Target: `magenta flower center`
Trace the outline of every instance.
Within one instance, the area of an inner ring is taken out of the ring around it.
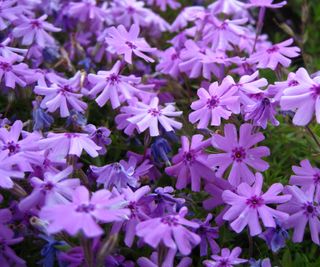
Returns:
[[[29,23],[31,24],[33,29],[38,28],[42,27],[41,26],[41,23],[37,20],[33,20]]]
[[[315,184],[320,184],[320,173],[316,173],[315,175],[314,173],[313,179]]]
[[[54,188],[54,184],[52,182],[48,182],[42,185],[42,189],[45,191],[49,191],[53,189]]]
[[[176,53],[175,53],[171,55],[171,60],[173,61],[179,58],[178,54]]]
[[[95,206],[92,204],[82,204],[78,206],[76,210],[76,212],[87,213],[89,213],[95,210]]]
[[[291,87],[293,87],[299,85],[299,82],[295,80],[292,80],[288,82],[288,86]]]
[[[130,217],[133,218],[137,217],[137,214],[138,208],[135,201],[130,201],[130,202],[127,207],[129,210],[130,208],[131,213]]]
[[[311,90],[313,97],[316,97],[320,95],[320,85],[313,85],[315,86],[311,87]]]
[[[120,78],[119,75],[118,75],[114,73],[112,73],[108,78],[107,76],[107,81],[111,83],[112,85],[116,84],[120,82]]]
[[[185,152],[183,156],[185,161],[189,162],[187,163],[191,163],[195,160],[195,156],[193,151],[191,149],[189,152]]]
[[[221,267],[229,267],[230,265],[229,260],[227,259],[221,259],[218,266]]]
[[[317,204],[313,204],[312,202],[308,202],[303,205],[304,213],[307,217],[311,217],[318,216]]]
[[[161,111],[159,111],[159,110],[155,108],[152,108],[148,110],[148,113],[152,115],[153,117],[157,117],[161,115]]]
[[[19,144],[17,144],[12,141],[11,141],[7,143],[8,144],[4,146],[3,149],[4,150],[8,149],[9,151],[9,155],[12,155],[17,153],[18,151],[19,153],[20,148]]]
[[[279,47],[275,45],[276,46],[273,46],[268,49],[267,48],[267,53],[271,54],[274,53],[278,52],[279,51]]]
[[[178,219],[173,216],[167,216],[161,219],[161,223],[166,224],[170,226],[177,226],[178,224]]]
[[[259,196],[253,195],[255,196],[251,196],[253,197],[247,199],[246,204],[250,206],[249,207],[253,208],[257,208],[263,205],[264,203],[263,199]]]
[[[4,72],[8,72],[12,70],[12,65],[10,63],[4,62],[0,62],[0,67]]]
[[[212,96],[210,100],[209,98],[207,102],[207,107],[210,109],[212,109],[218,106],[219,102],[219,98],[216,96]]]
[[[72,92],[72,88],[71,87],[67,85],[60,86],[60,89],[57,91],[60,93],[64,95],[64,94],[68,92]]]
[[[136,49],[138,47],[136,45],[129,41],[127,41],[124,43],[132,49]]]
[[[131,6],[130,5],[127,9],[128,13],[130,14],[134,14],[135,12],[135,8]]]
[[[79,135],[74,133],[65,133],[64,135],[68,138],[75,138],[79,137]]]
[[[238,162],[242,162],[243,159],[245,159],[246,155],[245,149],[241,147],[237,147],[232,150],[232,154],[231,156],[233,159],[234,160]]]
[[[226,29],[228,25],[226,22],[223,22],[218,28],[221,30],[226,30]]]

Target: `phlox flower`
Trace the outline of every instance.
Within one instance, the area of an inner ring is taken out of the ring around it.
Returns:
[[[320,212],[318,199],[315,199],[314,188],[309,188],[308,190],[304,191],[294,185],[295,186],[286,186],[285,192],[292,195],[292,199],[287,203],[278,206],[278,210],[289,213],[290,217],[283,223],[285,228],[288,229],[293,228],[294,230],[292,238],[293,242],[297,242],[298,243],[303,241],[305,229],[308,223],[309,227],[312,241],[317,244],[320,245],[319,237],[320,229],[320,225],[319,216]]]
[[[168,5],[171,9],[176,9],[180,7],[182,5],[176,0],[147,0],[147,4],[151,5],[155,5],[159,7],[160,7],[161,11],[166,11]]]
[[[188,6],[190,7],[185,7],[178,15],[174,21],[171,26],[171,31],[176,31],[176,32],[183,28],[185,28],[188,24],[188,22],[193,22],[200,17],[204,15],[205,10],[203,6]]]
[[[144,38],[139,38],[140,29],[137,24],[133,24],[130,28],[129,33],[122,24],[117,27],[118,28],[112,27],[108,30],[108,37],[106,37],[106,41],[112,48],[113,52],[119,55],[124,55],[124,59],[127,63],[132,64],[132,53],[148,62],[155,62],[152,58],[146,55],[145,52],[150,53],[154,52],[157,49],[151,48]]]
[[[83,186],[79,186],[73,191],[72,198],[72,202],[50,206],[44,206],[40,212],[40,218],[48,221],[49,223],[47,230],[51,234],[60,232],[60,231],[64,230],[71,235],[74,235],[81,231],[88,237],[96,237],[102,235],[103,231],[97,222],[107,223],[125,220],[130,214],[130,210],[123,208],[126,203],[122,196],[113,197],[111,192],[104,189],[94,192],[91,197],[87,188]]]
[[[54,45],[55,41],[53,37],[48,34],[47,31],[52,32],[58,32],[62,30],[55,27],[51,24],[45,21],[48,17],[47,15],[43,15],[37,19],[29,18],[24,16],[20,16],[18,21],[18,25],[13,29],[12,33],[14,37],[18,38],[22,37],[22,45],[30,45],[35,43],[41,47],[44,47],[50,45]]]
[[[189,122],[194,123],[199,122],[197,126],[198,129],[207,128],[209,123],[212,126],[219,126],[221,123],[221,118],[228,119],[234,113],[240,113],[240,105],[239,96],[236,96],[237,91],[238,91],[236,87],[230,87],[230,85],[226,83],[223,83],[219,86],[218,82],[216,82],[211,84],[208,90],[202,88],[198,89],[197,94],[200,99],[195,101],[191,104],[191,108],[194,110],[189,116]]]
[[[0,56],[7,59],[12,58],[16,58],[17,61],[22,61],[27,52],[27,49],[24,49],[13,47],[8,46],[12,39],[8,37],[9,38],[4,39],[0,44]]]
[[[240,247],[236,247],[231,251],[227,248],[223,248],[221,251],[221,256],[217,255],[213,255],[210,257],[214,260],[205,260],[203,263],[205,267],[230,267],[241,264],[247,262],[247,260],[246,259],[238,258],[241,253],[241,249]]]
[[[193,191],[200,191],[201,177],[209,181],[213,181],[215,177],[215,174],[211,167],[208,163],[208,154],[203,150],[210,145],[210,139],[203,140],[203,135],[198,134],[193,136],[190,143],[189,139],[185,136],[181,136],[181,142],[182,146],[179,150],[178,154],[173,157],[172,161],[173,165],[165,169],[166,173],[177,178],[176,188],[181,189],[185,188],[191,182],[191,187]]]
[[[51,80],[50,79],[51,84],[49,86],[45,85],[39,85],[34,88],[34,93],[45,96],[41,103],[41,108],[47,108],[49,112],[54,112],[58,109],[60,109],[60,117],[68,117],[70,114],[70,108],[80,112],[84,112],[87,107],[87,104],[81,100],[82,94],[78,92],[80,91],[81,73],[77,72],[73,78],[69,79],[65,79],[54,75],[50,76]]]
[[[181,129],[182,125],[181,123],[174,120],[169,117],[176,117],[181,115],[183,111],[176,111],[175,107],[171,104],[166,105],[165,107],[159,106],[159,97],[153,97],[150,102],[150,105],[142,102],[137,103],[136,107],[132,107],[130,106],[126,107],[126,111],[134,115],[126,120],[131,123],[136,125],[139,131],[139,132],[143,132],[149,128],[150,136],[159,136],[159,123],[167,132],[175,130],[173,129]]]
[[[270,155],[270,151],[267,146],[252,147],[257,143],[265,139],[262,133],[253,133],[253,125],[246,123],[240,126],[239,139],[238,138],[236,127],[232,124],[226,124],[224,128],[224,137],[218,134],[214,134],[212,138],[212,145],[216,148],[225,151],[225,153],[210,154],[209,159],[214,166],[219,166],[217,173],[218,176],[222,176],[227,168],[232,165],[228,178],[230,183],[235,186],[239,185],[242,181],[251,184],[255,181],[254,175],[248,166],[259,171],[264,171],[269,168],[269,164],[260,158]]]
[[[3,188],[13,188],[14,184],[15,183],[11,180],[14,178],[20,178],[18,179],[24,178],[24,172],[17,170],[16,171],[13,167],[16,163],[15,159],[9,158],[8,159],[6,152],[0,152],[0,187]]]
[[[229,15],[237,15],[245,12],[245,4],[237,0],[217,0],[208,6],[208,7],[213,14],[218,14],[223,13]]]
[[[282,223],[281,223],[276,220],[276,228],[267,228],[267,230],[258,236],[265,240],[268,246],[272,251],[273,252],[278,252],[280,249],[285,247],[286,245],[286,240],[289,239],[289,235],[287,231],[283,228]]]
[[[73,169],[69,165],[69,167],[62,171],[58,173],[45,172],[43,180],[37,177],[31,178],[30,182],[33,188],[32,193],[22,200],[19,204],[19,210],[26,211],[39,205],[51,206],[55,204],[60,204],[67,203],[71,199],[72,193],[75,188],[80,185],[80,180],[68,178],[68,175],[72,174]]]
[[[54,133],[50,132],[47,137],[39,141],[40,148],[45,149],[52,149],[52,153],[58,158],[64,158],[68,155],[75,155],[80,157],[84,149],[91,157],[98,157],[98,152],[101,148],[94,143],[90,138],[88,134],[82,133]]]
[[[296,78],[296,73],[292,72],[291,71],[288,75],[287,80],[285,81],[278,81],[271,85],[269,85],[268,90],[269,93],[275,97],[273,98],[277,101],[281,101],[280,100],[283,95],[283,91],[286,89],[299,85],[299,83]]]
[[[251,259],[249,261],[250,267],[272,267],[271,262],[269,258],[264,258],[266,259],[261,259],[257,260]]]
[[[106,146],[110,145],[112,141],[110,137],[111,132],[108,128],[104,127],[100,127],[96,128],[97,127],[92,124],[89,124],[85,126],[85,130],[88,134],[89,132],[89,136],[95,143],[95,144],[101,147],[102,148],[98,151],[100,155],[103,155],[107,153],[107,149]]]
[[[280,8],[287,4],[287,1],[283,1],[278,3],[274,3],[273,4],[274,0],[249,0],[249,2],[245,5],[248,7],[256,7],[267,8],[271,8],[275,9],[276,8]]]
[[[222,195],[223,201],[231,206],[223,216],[223,219],[229,221],[231,227],[235,232],[239,233],[248,225],[250,231],[250,235],[253,236],[260,234],[262,231],[259,221],[259,217],[260,217],[264,226],[275,228],[276,226],[275,218],[281,221],[288,219],[289,215],[284,212],[270,208],[268,204],[275,204],[284,203],[291,199],[291,195],[287,194],[279,196],[279,194],[284,190],[282,184],[278,183],[271,185],[269,189],[264,193],[262,192],[263,178],[261,174],[257,172],[256,177],[256,181],[251,188],[247,183],[243,183],[238,186],[236,192],[233,192],[229,190],[224,191]]]
[[[302,160],[300,163],[301,167],[299,166],[293,166],[292,169],[294,171],[295,175],[291,175],[289,183],[292,185],[301,186],[304,191],[311,189],[315,191],[315,199],[320,202],[320,169],[316,167],[313,167],[309,161],[310,160]]]
[[[269,68],[275,70],[279,66],[288,67],[291,63],[291,58],[299,56],[300,49],[297,46],[289,47],[294,41],[292,38],[277,44],[272,45],[271,47],[267,47],[263,49],[260,49],[256,52],[251,55],[248,61],[253,64],[257,64],[257,68]]]
[[[187,229],[190,228],[188,227],[195,229],[199,227],[199,224],[195,222],[189,221],[184,218],[189,210],[185,207],[180,209],[179,214],[167,215],[163,217],[153,218],[139,223],[136,228],[136,234],[143,239],[144,242],[155,248],[159,247],[161,240],[165,246],[172,249],[178,249],[181,254],[186,255],[190,254],[192,247],[199,244],[201,240],[199,236]]]
[[[5,85],[6,86],[10,88],[15,89],[17,84],[22,87],[24,87],[28,84],[28,80],[29,76],[33,75],[32,72],[25,63],[23,63],[15,64],[18,59],[15,55],[11,55],[5,58],[1,56],[0,57],[0,81],[2,81]]]
[[[283,94],[280,101],[281,109],[284,110],[291,110],[296,112],[293,119],[293,123],[297,125],[302,126],[306,125],[310,122],[315,112],[316,118],[318,123],[320,123],[320,97],[319,99],[320,91],[320,76],[317,76],[312,79],[304,68],[299,68],[296,73],[295,78],[296,82],[291,86],[283,90]]]
[[[8,27],[16,18],[17,20],[17,16],[21,15],[22,11],[23,10],[19,7],[17,6],[13,6],[15,5],[17,1],[15,0],[8,0],[4,1],[1,1],[0,4],[0,30],[2,31]]]
[[[101,93],[96,99],[96,101],[100,107],[104,106],[109,99],[113,109],[117,108],[122,103],[126,100],[131,99],[135,95],[141,91],[135,87],[135,84],[139,84],[141,82],[141,78],[133,76],[134,75],[128,76],[120,75],[121,67],[121,61],[117,61],[110,71],[100,71],[96,74],[88,74],[88,80],[93,86],[89,93],[90,96],[95,96],[100,93]]]
[[[174,47],[171,47],[159,54],[160,58],[159,63],[156,68],[159,72],[170,75],[174,78],[177,78],[180,72],[179,65],[182,61],[180,57],[180,52],[175,49]]]

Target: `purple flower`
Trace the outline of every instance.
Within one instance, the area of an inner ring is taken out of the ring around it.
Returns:
[[[311,238],[313,242],[319,245],[320,243],[319,239],[320,225],[319,216],[320,212],[318,200],[314,196],[314,188],[310,188],[308,191],[303,191],[296,186],[286,186],[285,192],[291,194],[292,196],[291,200],[287,203],[277,206],[280,211],[288,212],[291,216],[284,222],[284,226],[286,229],[290,228],[294,228],[293,236],[292,238],[293,242],[298,242],[298,243],[303,241],[305,229],[307,224],[309,224]]]
[[[176,117],[181,115],[183,111],[176,111],[174,106],[171,104],[167,104],[164,108],[159,105],[159,97],[153,97],[150,102],[150,104],[146,104],[142,102],[138,102],[136,107],[130,107],[132,106],[125,107],[125,111],[134,115],[126,120],[131,123],[136,125],[140,132],[144,132],[148,128],[151,136],[159,136],[159,128],[158,124],[160,123],[166,131],[174,131],[174,128],[181,129],[182,125],[181,123],[174,120],[169,117]]]
[[[177,215],[168,215],[163,217],[153,218],[139,223],[136,228],[136,233],[139,237],[143,238],[144,242],[148,244],[154,248],[157,248],[161,241],[162,241],[165,246],[172,249],[178,249],[181,254],[186,255],[190,254],[192,247],[199,244],[201,240],[199,236],[192,232],[186,228],[189,227],[195,229],[199,227],[199,224],[195,222],[189,221],[184,218],[188,211],[186,207],[182,207]]]
[[[179,150],[179,153],[172,158],[173,166],[165,168],[165,171],[167,174],[178,178],[177,179],[176,188],[179,189],[185,188],[191,182],[191,187],[193,191],[200,191],[201,177],[213,182],[215,178],[215,174],[211,167],[208,163],[208,154],[204,153],[204,149],[210,145],[210,139],[204,140],[202,135],[198,134],[193,136],[192,135],[191,144],[186,136],[182,136],[181,139],[182,146]]]
[[[110,145],[112,141],[109,137],[111,133],[111,132],[108,128],[104,127],[102,127],[96,128],[93,124],[89,124],[85,126],[85,131],[89,133],[90,134],[89,137],[94,141],[96,145],[100,146],[102,148],[97,152],[101,155],[103,155],[107,153],[107,151],[106,146]]]
[[[299,56],[300,49],[297,46],[289,47],[293,42],[293,39],[289,39],[287,40],[282,42],[260,50],[251,55],[249,59],[250,63],[254,63],[255,65],[257,62],[257,68],[269,68],[273,70],[275,70],[279,65],[279,64],[285,67],[287,67],[291,64],[291,60],[288,58],[293,58]]]
[[[159,263],[159,253],[157,252],[153,252],[150,257],[150,259],[143,257],[138,258],[137,262],[140,267],[156,267],[160,266],[165,267],[175,267],[173,266],[180,267],[188,267],[192,266],[192,259],[189,257],[183,257],[179,263],[175,265],[174,263],[176,256],[176,249],[169,249],[167,254],[161,263]]]
[[[140,30],[139,26],[137,24],[133,24],[128,32],[123,25],[119,25],[117,28],[111,27],[108,31],[109,37],[106,37],[106,41],[111,47],[111,51],[115,53],[120,55],[124,55],[124,58],[127,63],[132,64],[132,53],[141,58],[142,58],[148,62],[155,62],[152,58],[146,55],[145,52],[150,53],[155,51],[155,48],[151,48],[144,38],[138,38]]]
[[[270,8],[280,8],[287,4],[287,1],[283,1],[278,3],[273,3],[274,0],[249,0],[249,3],[245,5],[248,7],[253,7]]]
[[[90,90],[89,95],[91,96],[95,96],[99,93],[101,93],[96,99],[96,101],[100,107],[104,106],[108,100],[111,100],[112,108],[115,109],[122,103],[126,100],[130,99],[142,91],[135,87],[135,84],[139,84],[141,82],[141,78],[136,77],[132,75],[128,76],[120,75],[121,69],[121,61],[117,61],[110,71],[98,71],[97,75],[93,74],[89,74],[88,77],[89,82],[95,86]]]
[[[197,219],[192,220],[200,224],[199,228],[197,228],[195,232],[199,235],[201,239],[200,246],[200,256],[206,256],[208,252],[208,243],[210,246],[211,252],[212,254],[217,253],[220,251],[219,245],[217,243],[214,239],[217,239],[219,236],[219,231],[218,227],[212,227],[210,222],[212,219],[212,214],[208,214],[206,218],[203,222],[198,219]]]
[[[248,121],[248,120],[252,120],[253,125],[263,127],[261,128],[266,129],[268,121],[269,121],[273,124],[271,125],[277,126],[281,123],[275,118],[276,113],[277,113],[275,109],[278,104],[273,99],[266,96],[262,96],[255,104],[247,105],[245,108],[245,120]]]
[[[0,244],[1,248],[0,253],[0,262],[1,266],[17,266],[21,267],[26,266],[26,262],[24,260],[17,256],[13,249],[10,246],[21,242],[24,239],[21,237],[16,238],[14,237],[14,233],[11,229],[10,231],[2,232],[0,235]]]
[[[123,208],[126,203],[121,195],[116,197],[113,197],[110,191],[103,189],[93,193],[91,197],[88,190],[83,186],[79,186],[73,191],[72,202],[69,203],[43,207],[40,213],[41,218],[49,221],[49,225],[47,229],[49,233],[56,233],[64,230],[71,235],[74,235],[81,231],[88,237],[95,237],[103,234],[102,228],[98,225],[97,221],[107,223],[125,220],[130,214],[130,210]]]
[[[16,88],[16,84],[20,85],[21,87],[25,87],[28,83],[28,79],[32,74],[31,70],[28,67],[25,63],[14,64],[18,59],[16,56],[12,55],[6,58],[0,56],[0,81],[3,81],[4,85],[8,87],[14,89]]]
[[[318,123],[320,123],[320,108],[319,99],[320,91],[320,75],[312,79],[304,68],[300,68],[296,73],[295,79],[297,82],[293,83],[293,86],[289,86],[288,88],[284,89],[283,94],[281,98],[280,104],[282,110],[292,110],[296,112],[293,119],[293,123],[297,125],[302,126],[306,125],[310,122],[315,112],[316,118]]]
[[[272,267],[271,263],[269,258],[266,258],[262,260],[260,259],[256,261],[257,260],[251,259],[249,261],[250,267]]]
[[[55,204],[59,204],[68,203],[71,198],[73,191],[76,187],[80,185],[80,179],[71,179],[67,177],[74,171],[70,166],[62,171],[58,173],[54,173],[48,172],[44,173],[44,178],[43,180],[37,177],[31,178],[30,182],[33,187],[32,193],[22,200],[19,204],[19,209],[23,211],[27,211],[30,209],[40,205],[51,206]]]
[[[147,0],[147,3],[150,5],[155,5],[159,7],[160,7],[161,11],[166,11],[168,5],[171,9],[176,9],[180,7],[182,5],[176,0]]]
[[[245,12],[245,4],[237,0],[217,0],[208,6],[208,7],[214,14],[218,14],[223,13],[229,15],[237,15]]]
[[[189,120],[191,123],[195,123],[199,120],[198,129],[207,128],[209,122],[211,126],[219,126],[221,123],[221,118],[228,119],[232,113],[236,113],[236,114],[240,112],[240,105],[239,96],[234,95],[238,92],[237,87],[231,87],[230,89],[230,84],[223,83],[219,86],[218,82],[216,82],[211,84],[208,90],[202,88],[198,89],[197,94],[199,99],[191,104],[191,109],[196,110],[189,114]]]
[[[16,164],[16,160],[7,157],[7,153],[3,151],[4,152],[0,152],[0,187],[3,188],[13,188],[14,184],[14,183],[11,178],[15,178],[15,179],[19,178],[21,179],[25,177],[24,172],[18,171],[20,170],[16,170],[12,167]]]
[[[161,137],[157,137],[155,141],[151,144],[151,151],[153,159],[158,163],[162,161],[166,163],[165,164],[170,166],[170,161],[168,155],[172,150],[171,147],[166,139]]]
[[[80,157],[84,149],[91,157],[98,157],[98,152],[101,148],[94,143],[90,138],[88,134],[82,133],[52,133],[50,132],[47,137],[39,141],[40,148],[45,149],[52,149],[53,154],[58,158],[64,158],[68,155],[75,155]]]
[[[21,15],[23,9],[18,6],[13,6],[15,5],[17,1],[15,0],[7,0],[5,1],[1,1],[0,4],[0,11],[1,9],[0,16],[0,30],[2,31],[8,27],[17,17],[19,15]]]
[[[180,72],[179,65],[182,61],[180,57],[180,52],[175,49],[174,47],[170,47],[159,55],[160,59],[159,61],[160,61],[156,68],[157,70],[158,71],[162,73],[171,75],[173,78],[177,78]]]
[[[25,45],[37,44],[41,47],[44,47],[48,45],[54,45],[55,42],[53,37],[48,34],[47,31],[54,32],[58,32],[62,30],[55,27],[51,24],[45,21],[48,17],[47,15],[43,15],[37,19],[29,18],[21,15],[18,21],[19,24],[13,29],[12,33],[14,37],[18,38],[22,37],[22,44]]]
[[[239,185],[243,181],[252,184],[254,180],[254,175],[248,166],[259,171],[264,171],[269,168],[269,164],[260,158],[270,155],[269,148],[264,146],[256,147],[252,147],[257,143],[265,139],[262,133],[253,133],[253,125],[246,123],[240,126],[239,140],[238,137],[236,127],[232,124],[226,124],[224,128],[224,137],[218,134],[214,134],[212,138],[212,145],[216,148],[225,151],[225,153],[212,154],[208,157],[214,166],[219,166],[217,173],[218,176],[222,176],[228,167],[232,164],[232,167],[228,177],[230,183],[235,186]]]
[[[315,199],[319,201],[320,201],[320,169],[316,167],[314,167],[310,164],[309,160],[302,160],[300,163],[301,167],[299,166],[293,166],[292,169],[296,175],[292,175],[289,182],[292,186],[293,185],[301,186],[304,191],[310,190],[308,189],[314,190],[315,194]]]
[[[33,112],[32,110],[33,124],[34,122],[33,129],[35,131],[37,131],[50,128],[54,121],[53,117],[46,113],[40,106],[41,98],[39,102],[38,99],[34,101],[33,102]]]
[[[70,108],[80,112],[84,112],[87,107],[87,104],[81,100],[82,94],[79,93],[80,89],[81,77],[81,73],[77,72],[75,76],[70,79],[66,79],[59,77],[55,75],[50,76],[51,80],[51,84],[48,86],[39,85],[35,87],[34,92],[37,94],[45,96],[41,103],[41,108],[47,108],[49,112],[54,112],[58,109],[60,109],[60,117],[68,117],[70,114],[69,110]]]
[[[271,208],[266,205],[273,204],[284,203],[291,199],[291,195],[288,194],[279,196],[283,189],[282,184],[278,183],[274,184],[264,193],[262,192],[263,178],[261,174],[257,172],[256,176],[256,180],[253,186],[251,187],[246,183],[239,184],[235,193],[229,190],[223,191],[222,197],[226,204],[232,205],[231,206],[224,215],[223,219],[231,222],[230,226],[235,232],[240,233],[248,224],[250,231],[250,235],[253,236],[260,234],[262,231],[259,221],[259,217],[260,217],[264,226],[275,228],[276,226],[275,218],[281,221],[286,220],[289,216],[288,214]]]
[[[246,259],[238,258],[241,253],[241,249],[240,247],[236,247],[231,251],[227,248],[223,248],[221,251],[221,256],[217,255],[213,255],[210,257],[214,260],[206,260],[203,262],[204,266],[209,267],[230,267],[241,264],[247,262],[247,260]]]
[[[23,49],[14,47],[9,47],[8,44],[13,40],[9,37],[0,43],[0,55],[5,58],[7,59],[10,58],[16,58],[17,61],[21,61],[23,60],[26,53],[27,53],[27,49]],[[2,8],[1,10],[3,11]],[[1,21],[0,24],[1,26]],[[0,4],[1,6],[1,2]]]

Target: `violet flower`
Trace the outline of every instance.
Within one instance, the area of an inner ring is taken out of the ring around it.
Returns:
[[[127,63],[132,64],[132,53],[141,58],[142,58],[148,62],[153,62],[155,61],[144,53],[151,53],[155,51],[155,48],[151,48],[144,38],[138,38],[140,30],[139,26],[137,24],[133,24],[130,28],[129,33],[122,24],[116,28],[112,26],[108,31],[108,37],[106,37],[106,41],[111,47],[111,51],[115,53],[120,55],[124,55],[124,59]]]
[[[91,135],[88,136],[90,137],[92,141],[94,141],[96,145],[100,146],[102,148],[97,152],[101,155],[103,155],[107,153],[107,151],[106,146],[110,145],[112,141],[109,137],[111,133],[111,132],[108,128],[104,127],[102,127],[96,128],[93,124],[89,124],[84,127],[86,132],[87,132]]]
[[[221,256],[217,255],[213,255],[210,257],[214,260],[205,260],[203,263],[205,267],[222,267],[227,266],[225,267],[230,267],[241,264],[247,262],[247,260],[246,259],[238,258],[241,253],[241,249],[240,247],[236,247],[231,251],[227,248],[223,248],[221,251]]]
[[[252,7],[269,8],[275,9],[277,8],[281,8],[288,3],[286,2],[288,1],[283,1],[278,3],[274,3],[273,4],[274,0],[249,0],[249,2],[245,5],[248,7]]]
[[[192,136],[191,143],[186,136],[181,136],[181,142],[182,146],[179,150],[178,154],[174,156],[172,160],[174,166],[167,167],[165,170],[166,173],[177,178],[176,188],[179,189],[185,188],[191,182],[191,187],[193,191],[200,191],[201,179],[202,177],[209,181],[214,181],[215,177],[215,174],[211,167],[208,163],[208,154],[204,153],[204,149],[210,145],[210,139],[204,140],[202,135],[199,134]]]
[[[102,228],[98,225],[97,221],[107,223],[125,220],[130,215],[130,211],[124,207],[126,203],[122,196],[113,197],[111,192],[103,189],[93,193],[91,197],[88,190],[83,186],[79,186],[74,191],[72,197],[72,202],[63,204],[59,204],[51,206],[44,206],[40,213],[40,218],[47,220],[50,223],[47,229],[49,233],[57,233],[64,230],[71,235],[74,235],[81,231],[88,237],[90,238],[99,236],[103,234]],[[69,216],[63,216],[67,214]]]
[[[143,239],[144,242],[155,248],[159,247],[161,240],[165,246],[172,249],[178,249],[181,254],[186,255],[190,254],[192,247],[199,244],[201,240],[199,236],[192,232],[186,227],[189,227],[195,229],[199,227],[199,224],[195,222],[189,221],[184,218],[189,210],[184,206],[177,215],[168,215],[163,217],[153,218],[139,223],[136,228],[136,234]]]
[[[243,181],[251,184],[255,181],[254,175],[248,166],[259,171],[264,171],[269,168],[269,164],[260,158],[270,155],[270,149],[266,146],[252,147],[257,143],[265,139],[262,133],[253,133],[253,125],[246,123],[240,126],[239,140],[238,137],[236,127],[232,124],[226,124],[224,128],[224,137],[218,134],[214,134],[212,138],[212,145],[216,148],[225,151],[225,153],[211,154],[208,159],[212,162],[212,165],[219,166],[217,173],[218,176],[222,176],[230,165],[232,165],[232,167],[228,177],[230,183],[235,186],[239,185]]]
[[[288,219],[289,215],[284,212],[270,208],[268,204],[275,204],[284,203],[291,199],[291,195],[287,194],[279,196],[283,189],[282,184],[278,183],[271,185],[269,189],[264,193],[262,192],[263,178],[261,174],[257,172],[256,176],[256,180],[253,186],[251,188],[247,183],[243,183],[238,186],[236,193],[229,190],[224,191],[222,197],[226,204],[231,205],[230,209],[224,214],[223,219],[231,222],[230,226],[235,232],[239,233],[248,225],[250,231],[250,235],[253,236],[260,234],[262,231],[259,221],[259,217],[260,217],[264,226],[275,228],[276,226],[275,218],[281,221]]]

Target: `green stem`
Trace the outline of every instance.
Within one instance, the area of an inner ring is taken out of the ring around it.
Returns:
[[[305,126],[308,132],[311,136],[312,138],[320,149],[320,143],[317,137],[308,125],[306,126]]]

